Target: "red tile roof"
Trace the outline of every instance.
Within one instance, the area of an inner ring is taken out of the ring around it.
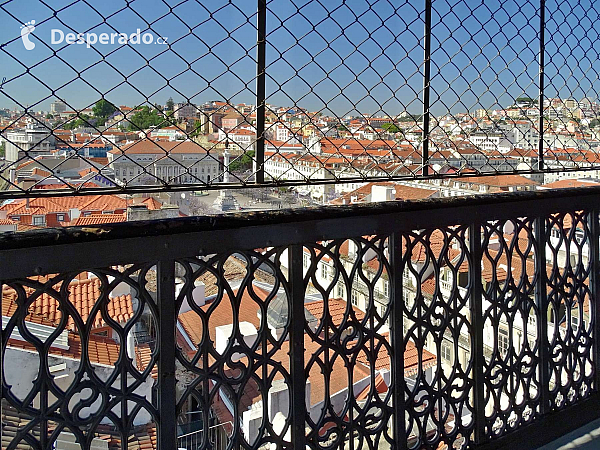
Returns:
[[[126,209],[126,200],[115,195],[97,195],[93,196],[55,197],[37,198],[26,200],[24,199],[11,202],[0,207],[0,210],[7,211],[8,215],[44,215],[59,212],[65,213],[74,208],[83,211],[113,211],[121,209]]]
[[[114,366],[119,357],[120,351],[120,345],[116,343],[113,339],[106,337],[90,334],[88,338],[87,352],[90,362],[110,366]],[[80,336],[76,333],[69,332],[68,339],[69,349],[62,349],[53,347],[50,351],[51,355],[67,357],[80,360],[82,355],[82,345]],[[36,351],[35,346],[27,341],[12,339],[8,339],[8,346],[14,348],[19,348],[32,351]]]
[[[437,191],[433,189],[419,188],[397,184],[392,182],[372,182],[358,188],[353,191],[344,194],[333,202],[337,204],[347,203],[350,203],[354,197],[354,202],[361,202],[372,193],[372,186],[393,186],[395,191],[394,200],[417,200],[429,198],[437,194]]]
[[[104,224],[111,223],[126,222],[126,214],[96,214],[92,215],[86,216],[81,216],[70,223],[73,226],[83,226]]]
[[[164,155],[168,153],[173,154],[179,154],[183,153],[188,154],[196,153],[204,154],[208,154],[208,151],[197,143],[193,141],[157,141],[146,138],[133,143],[124,145],[119,148],[114,148],[108,152],[115,155],[115,159],[124,154],[128,155],[133,154],[155,154]]]
[[[67,299],[75,308],[86,324],[90,313],[101,295],[101,281],[97,278],[74,280],[69,283],[69,294]],[[56,299],[47,293],[35,297],[29,308],[30,316],[29,320],[33,321],[36,315],[54,326],[58,325],[63,314]],[[107,304],[107,311],[110,317],[118,322],[123,323],[130,319],[134,313],[130,294],[115,297],[111,297]],[[3,315],[12,316],[17,308],[16,300],[17,294],[14,289],[5,286],[2,291],[2,303]],[[93,320],[92,328],[98,328],[107,325],[102,316],[100,310],[96,310]],[[71,330],[75,330],[75,322],[70,315],[66,327]],[[26,288],[26,291],[30,296],[34,289]],[[58,291],[62,287],[58,284],[53,287]]]
[[[331,321],[335,326],[339,326],[342,324],[345,315],[350,308],[354,311],[355,316],[357,321],[361,321],[365,318],[365,313],[356,307],[352,305],[349,306],[347,302],[340,298],[335,299],[329,299],[327,302],[327,311],[331,317]],[[306,310],[312,314],[319,321],[323,320],[324,316],[324,303],[321,299],[313,302],[305,303]]]
[[[550,183],[542,185],[542,187],[552,189],[564,188],[581,187],[585,187],[596,186],[600,185],[599,181],[591,180],[584,180],[568,179],[560,180]]]

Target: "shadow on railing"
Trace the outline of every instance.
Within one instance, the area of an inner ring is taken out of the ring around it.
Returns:
[[[593,188],[396,203],[116,224],[92,228],[65,228],[2,236],[0,275],[2,282],[3,350],[2,448],[62,448],[75,442],[85,448],[145,447],[200,449],[219,448],[334,448],[489,448],[541,444],[599,416],[596,302],[598,295],[598,209],[600,190]]]

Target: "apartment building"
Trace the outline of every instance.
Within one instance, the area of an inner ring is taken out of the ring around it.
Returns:
[[[24,128],[16,128],[10,129],[3,134],[6,141],[5,158],[7,162],[14,162],[27,159],[28,160],[40,155],[49,155],[55,148],[56,140],[55,136],[51,133],[51,129],[37,122],[30,120]]]

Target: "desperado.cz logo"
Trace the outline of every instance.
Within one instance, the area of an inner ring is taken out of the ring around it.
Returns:
[[[116,44],[123,45],[127,44],[136,45],[142,44],[149,45],[153,44],[166,45],[168,38],[160,36],[156,37],[151,33],[147,32],[144,33],[138,28],[135,33],[128,34],[124,33],[102,33],[98,34],[92,32],[75,34],[70,32],[66,33],[59,29],[52,29],[50,43],[54,45],[65,43],[69,45],[73,44],[84,45],[88,48],[96,44]],[[33,50],[36,44],[30,40],[30,35],[35,29],[35,20],[31,20],[21,26],[21,39],[26,50]]]

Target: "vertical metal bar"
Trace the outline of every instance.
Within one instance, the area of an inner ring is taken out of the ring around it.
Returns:
[[[600,250],[599,233],[600,233],[598,209],[594,208],[589,213],[589,227],[590,231],[589,244],[590,251],[589,255],[590,273],[590,320],[593,320],[593,333],[594,353],[595,375],[595,390],[600,392],[600,322],[598,319],[598,311],[600,311]]]
[[[264,135],[265,127],[265,103],[266,81],[265,73],[266,57],[266,21],[267,5],[266,0],[258,0],[257,5],[257,69],[256,92],[256,131],[257,135],[255,156],[256,160],[256,167],[255,180],[257,184],[264,183],[264,159],[265,139]]]
[[[4,380],[3,376],[4,372],[4,368],[3,363],[5,354],[4,335],[4,326],[2,317],[0,314],[0,412],[1,414],[2,402],[5,398],[4,385]],[[0,279],[0,311],[2,311],[2,302],[3,296],[1,293],[4,292],[4,283]],[[4,427],[0,426],[0,443],[4,431]]]
[[[539,112],[539,123],[538,162],[538,170],[544,170],[544,89],[544,85],[545,79],[544,75],[545,69],[545,0],[540,0],[540,21],[539,40],[540,38],[539,47],[539,98],[538,102]]]
[[[394,392],[393,398],[394,416],[393,420],[394,440],[397,444],[395,448],[402,449],[407,448],[407,444],[405,412],[405,390],[404,367],[404,356],[405,350],[404,327],[403,275],[404,269],[402,255],[402,235],[394,232],[390,237],[388,246],[390,263],[392,272],[390,278],[390,298],[392,309],[391,338],[393,354],[393,365],[392,369]]]
[[[291,287],[290,341],[290,374],[292,382],[292,418],[291,441],[294,448],[304,449],[306,444],[305,426],[306,420],[306,381],[304,361],[304,337],[305,331],[304,300],[305,292],[303,276],[303,245],[292,245],[289,250],[289,280]]]
[[[472,344],[473,346],[473,366],[475,421],[475,440],[476,444],[481,444],[486,440],[485,427],[484,367],[484,332],[482,293],[483,292],[481,263],[483,256],[481,241],[482,224],[477,221],[471,224],[469,228],[469,249],[471,257],[472,265],[470,269],[471,278],[470,282],[471,288],[471,315],[473,334]]]
[[[546,261],[546,240],[547,234],[545,217],[536,217],[534,226],[536,243],[535,268],[537,275],[535,294],[538,316],[536,316],[538,341],[540,374],[540,414],[546,414],[550,408],[549,386],[550,378],[548,330],[548,316],[547,282]]]
[[[158,381],[159,385],[158,396],[159,422],[158,433],[158,449],[163,450],[177,450],[176,427],[177,416],[176,411],[176,388],[175,369],[176,337],[175,294],[175,260],[166,260],[157,262],[157,304],[159,315],[158,341],[159,345],[158,370]]]
[[[423,96],[423,119],[422,142],[422,175],[426,177],[429,173],[428,159],[429,155],[430,99],[430,83],[431,43],[431,26],[432,4],[432,0],[425,0],[424,49],[424,73]]]

